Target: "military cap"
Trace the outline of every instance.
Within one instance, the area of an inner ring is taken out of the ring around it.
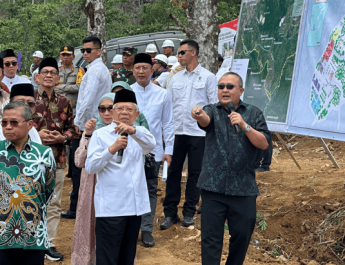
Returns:
[[[60,54],[66,53],[67,54],[74,54],[74,47],[72,46],[62,46],[64,47],[60,47]]]
[[[137,48],[133,47],[124,47],[123,50],[123,52],[121,53],[130,55],[134,54],[137,54],[138,51]]]

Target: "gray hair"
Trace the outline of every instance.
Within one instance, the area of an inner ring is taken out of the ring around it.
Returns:
[[[3,114],[6,110],[17,109],[21,109],[21,115],[26,121],[31,120],[33,120],[32,113],[31,109],[30,109],[26,103],[19,101],[14,101],[9,103],[4,107],[3,112]]]
[[[139,111],[139,108],[137,104],[133,103],[135,105],[136,111]],[[113,105],[113,109],[115,109],[116,104],[119,104],[117,103]],[[119,103],[120,103],[120,102],[119,101]]]
[[[221,77],[227,76],[234,75],[238,77],[239,79],[239,84],[240,88],[243,88],[243,81],[242,77],[238,74],[234,72],[227,72]]]

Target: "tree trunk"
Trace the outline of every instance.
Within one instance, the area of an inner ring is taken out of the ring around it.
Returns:
[[[105,19],[104,0],[87,0],[86,3],[86,7],[85,5],[84,11],[87,17],[88,36],[93,36],[97,37],[101,40],[102,44],[102,59],[104,63],[106,66],[108,65],[107,60],[106,40],[105,25]]]
[[[183,27],[182,23],[179,23],[179,19],[171,15],[170,16],[180,28],[182,24],[182,29],[186,34],[189,39],[192,39],[198,42],[200,48],[199,57],[199,63],[205,68],[213,73],[217,73],[218,69],[218,36],[220,31],[218,25],[218,8],[220,0],[174,0],[176,3],[182,1],[182,6],[186,11],[188,22],[187,27]]]

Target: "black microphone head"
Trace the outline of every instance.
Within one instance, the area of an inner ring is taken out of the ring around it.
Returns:
[[[128,133],[125,133],[121,134],[121,136],[125,136],[128,137]]]
[[[229,101],[227,104],[228,110],[235,110],[235,107],[232,101]]]

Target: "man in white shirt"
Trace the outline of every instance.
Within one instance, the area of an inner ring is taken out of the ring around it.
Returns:
[[[89,174],[96,174],[97,182],[95,189],[94,199],[96,222],[96,264],[109,265],[133,265],[141,220],[141,215],[150,212],[150,206],[145,176],[143,155],[150,153],[156,145],[155,137],[145,128],[141,126],[133,126],[133,122],[137,119],[140,113],[137,106],[134,92],[124,89],[117,92],[114,100],[113,123],[94,132],[89,143],[85,168]]]
[[[171,165],[168,172],[168,176],[166,186],[166,195],[163,203],[165,218],[160,226],[162,230],[167,229],[180,220],[177,213],[181,195],[181,181],[183,164],[188,153],[188,176],[185,193],[185,201],[182,212],[184,217],[182,225],[186,227],[194,224],[193,217],[196,210],[195,206],[199,203],[200,191],[196,186],[201,169],[205,145],[205,132],[200,129],[190,113],[194,106],[198,106],[202,107],[209,104],[218,102],[217,93],[217,81],[215,75],[210,72],[201,66],[198,61],[199,47],[198,43],[193,40],[182,40],[178,55],[180,64],[187,67],[173,76],[169,84],[168,91],[172,99],[175,124],[175,133],[174,152]]]
[[[17,84],[13,85],[11,90],[10,97],[10,102],[16,101],[20,101],[26,103],[29,107],[31,110],[32,114],[34,114],[36,108],[35,103],[34,88],[31,84],[25,83],[19,83],[21,84]],[[29,131],[29,135],[32,142],[35,142],[39,144],[43,144],[36,129],[34,123],[34,125]],[[0,141],[5,139],[5,138],[3,134],[1,124],[0,125]]]
[[[90,119],[98,117],[98,103],[101,97],[110,91],[112,82],[107,66],[102,62],[101,53],[102,52],[100,39],[96,37],[88,37],[83,40],[83,47],[81,50],[84,60],[89,63],[87,67],[87,72],[83,77],[80,85],[76,107],[76,116],[74,121],[75,125],[75,130],[77,134],[81,135],[85,128],[85,123]],[[71,177],[73,185],[73,189],[70,197],[71,201],[69,210],[62,212],[61,217],[69,219],[75,219],[75,213],[77,205],[80,184],[81,168],[77,168],[74,163],[71,163],[69,173],[69,177]],[[70,157],[74,157],[76,149],[79,147],[80,138],[75,136],[70,146]]]
[[[151,247],[155,245],[155,242],[152,236],[153,224],[155,214],[157,197],[158,173],[161,162],[167,161],[168,165],[170,165],[174,142],[174,118],[173,116],[171,100],[166,90],[152,83],[150,80],[152,69],[152,58],[147,54],[142,53],[136,55],[134,62],[133,74],[137,81],[132,88],[135,93],[138,104],[140,110],[145,116],[149,125],[150,131],[155,137],[157,144],[152,152],[155,156],[156,164],[155,172],[151,176],[147,176],[147,184],[150,198],[151,212],[143,216],[141,227],[141,235],[144,246]],[[165,151],[163,149],[163,137],[164,135]]]
[[[169,72],[167,68],[168,60],[168,58],[164,55],[160,54],[156,56],[154,60],[155,61],[153,67],[154,72],[152,76],[153,83],[160,86],[164,88],[166,87],[166,82],[169,75]]]
[[[30,83],[30,82],[27,78],[21,77],[17,75],[18,66],[18,62],[13,50],[12,49],[8,49],[6,50],[5,50],[0,53],[0,57],[3,58],[4,72],[5,77],[3,78],[2,82],[7,86],[10,91],[12,86],[13,85],[19,83]]]

